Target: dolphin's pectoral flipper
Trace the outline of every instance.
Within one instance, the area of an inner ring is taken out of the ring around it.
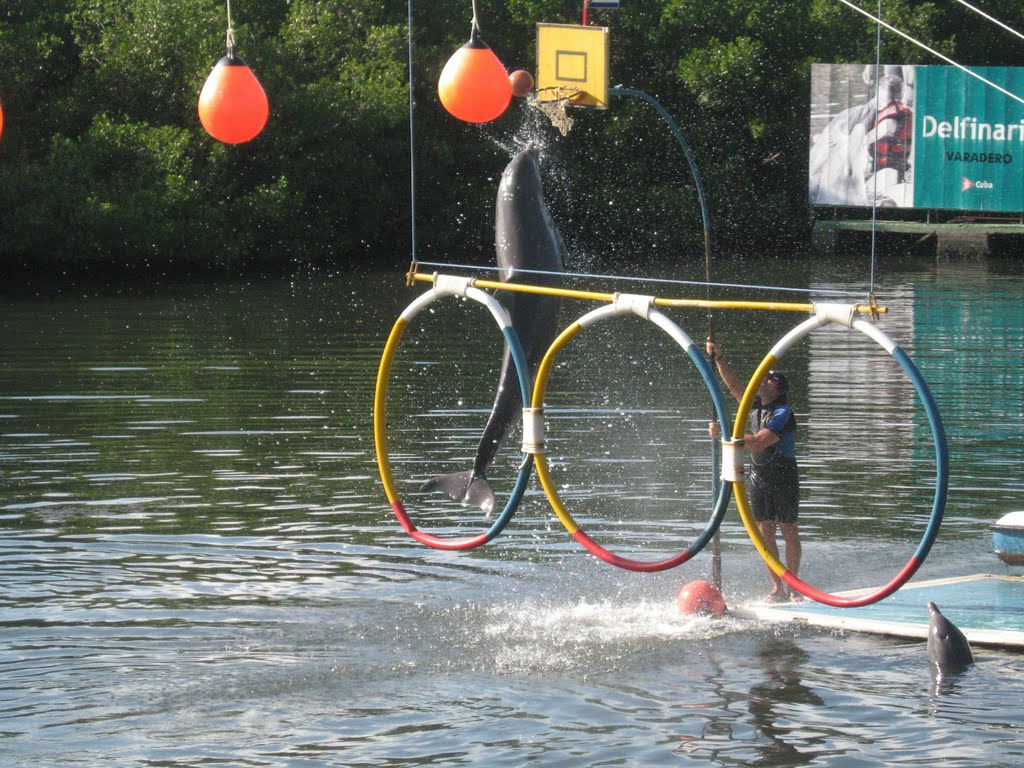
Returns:
[[[481,508],[488,517],[493,510],[495,502],[495,493],[486,478],[475,474],[473,470],[468,470],[434,477],[421,484],[421,491],[440,491],[459,501],[465,506],[475,506]]]

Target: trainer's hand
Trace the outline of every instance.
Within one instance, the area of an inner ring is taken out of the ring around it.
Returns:
[[[721,346],[712,341],[710,337],[706,341],[706,350],[708,355],[712,357],[713,360],[720,360],[722,356]]]

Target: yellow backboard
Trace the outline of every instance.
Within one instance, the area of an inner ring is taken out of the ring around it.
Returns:
[[[537,98],[542,102],[568,98],[569,105],[608,108],[608,28],[601,27],[537,23]]]

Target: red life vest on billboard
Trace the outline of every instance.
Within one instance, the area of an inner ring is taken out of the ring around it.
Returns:
[[[870,149],[870,154],[876,169],[892,168],[898,171],[902,183],[904,174],[909,166],[912,120],[912,111],[901,102],[892,102],[877,114],[871,128],[873,129],[886,120],[896,120],[896,129],[888,135],[880,137]]]

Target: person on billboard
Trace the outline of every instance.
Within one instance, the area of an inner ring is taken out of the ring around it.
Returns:
[[[875,100],[843,110],[830,120],[828,125],[815,139],[811,149],[809,175],[809,199],[812,204],[823,205],[866,205],[863,182],[864,176],[863,160],[864,138],[876,115]]]
[[[814,139],[810,155],[809,178],[809,202],[816,205],[838,205],[867,206],[872,204],[886,206],[909,205],[911,183],[909,157],[912,128],[913,69],[895,65],[886,65],[880,70],[871,64],[863,69],[861,78],[870,91],[864,103],[854,105],[837,113]],[[877,142],[882,155],[877,170],[873,161]]]
[[[779,554],[775,533],[778,528],[786,545],[786,567],[794,576],[798,575],[802,553],[798,522],[799,512],[799,476],[796,458],[796,416],[787,401],[788,382],[784,374],[774,370],[769,372],[761,383],[751,412],[753,432],[744,436],[744,447],[750,451],[751,469],[746,481],[750,504],[758,527],[768,549],[778,560]],[[723,357],[721,347],[708,338],[706,348],[727,388],[739,402],[742,398],[746,386]],[[771,591],[764,599],[768,602],[800,599],[796,593],[790,594],[778,575],[769,567],[768,574],[772,587]],[[720,436],[720,428],[715,420],[709,423],[709,432],[714,437]]]
[[[906,184],[909,178],[911,143],[913,121],[912,111],[903,100],[904,92],[904,78],[891,74],[885,74],[878,85],[878,92],[884,105],[878,110],[864,139],[865,148],[867,155],[865,177],[866,196],[882,207],[892,207],[896,205],[895,199],[888,194],[898,185]]]

